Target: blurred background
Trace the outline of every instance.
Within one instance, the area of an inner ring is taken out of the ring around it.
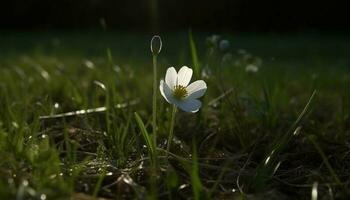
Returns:
[[[193,29],[198,30],[213,31],[266,32],[290,32],[307,31],[348,32],[350,27],[350,1],[295,1],[291,0],[283,1],[275,1],[267,0],[263,1],[245,0],[151,0],[39,0],[6,0],[1,2],[0,11],[0,30],[69,30],[92,29],[100,29],[102,24],[107,25],[108,30],[123,30],[128,31],[132,30],[152,32],[157,31],[168,31]]]

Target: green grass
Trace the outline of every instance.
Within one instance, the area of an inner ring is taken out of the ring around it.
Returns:
[[[208,86],[207,94],[202,98],[203,107],[196,115],[177,111],[173,139],[170,152],[166,151],[166,142],[171,124],[171,107],[158,93],[157,112],[157,147],[152,139],[152,55],[148,46],[152,35],[123,32],[115,33],[100,33],[96,32],[78,33],[51,32],[45,33],[12,33],[2,32],[0,39],[0,199],[92,199],[96,197],[111,199],[141,199],[145,198],[177,199],[310,199],[312,190],[316,188],[320,199],[346,199],[350,194],[349,136],[350,132],[350,38],[340,35],[295,34],[291,35],[261,35],[224,33],[221,37],[230,40],[230,59],[222,61],[224,54],[215,46],[210,49],[206,42],[207,33],[162,33],[163,47],[158,59],[158,79],[163,79],[167,68],[174,65],[178,70],[183,64],[197,69],[197,77],[202,75]],[[45,116],[65,113],[91,108],[88,113],[77,113],[67,116],[41,118]],[[258,73],[247,73],[244,68],[249,64],[260,65]]]

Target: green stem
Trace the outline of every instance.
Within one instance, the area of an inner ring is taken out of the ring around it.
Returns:
[[[152,169],[150,181],[151,183],[151,199],[157,199],[158,190],[157,187],[158,167],[157,154],[157,116],[156,118],[157,112],[157,93],[158,89],[157,72],[157,56],[160,52],[162,47],[162,42],[160,36],[156,35],[152,37],[150,46],[153,57],[152,62],[153,60],[153,99],[152,118],[153,140],[152,144],[153,148],[152,163]]]
[[[175,118],[177,110],[177,107],[174,105],[173,104],[171,119],[170,129],[168,139],[167,148],[167,152],[171,151],[170,150],[171,143],[173,139],[173,133],[175,122]]]
[[[152,119],[153,139],[153,144],[152,144],[154,148],[152,163],[152,167],[151,178],[151,199],[157,199],[157,171],[158,167],[157,158],[157,149],[156,151],[157,143],[157,126],[156,122],[157,106],[157,54],[153,54],[153,98]]]
[[[157,100],[157,55],[155,54],[153,54],[153,75],[154,73],[153,80],[153,117],[152,121],[153,135],[153,142],[156,148],[157,144],[157,139],[156,132],[157,126],[156,122]]]

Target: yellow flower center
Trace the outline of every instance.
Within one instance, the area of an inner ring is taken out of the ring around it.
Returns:
[[[180,100],[184,99],[187,95],[188,93],[185,87],[180,85],[176,85],[174,88],[173,92],[173,96],[177,99]]]

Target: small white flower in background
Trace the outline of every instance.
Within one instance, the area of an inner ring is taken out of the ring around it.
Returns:
[[[92,61],[88,60],[84,60],[84,64],[87,68],[92,69],[96,68],[95,67],[95,65]]]
[[[230,42],[227,40],[221,40],[219,44],[219,49],[223,52],[225,52],[229,51],[230,47]]]
[[[189,83],[191,79],[193,73],[193,69],[183,66],[177,73],[174,67],[168,68],[166,73],[165,80],[160,80],[160,91],[162,95],[168,103],[173,104],[177,107],[184,111],[193,113],[197,112],[200,108],[202,104],[198,99],[203,96],[207,88],[206,83],[202,80],[198,80],[190,84]]]
[[[121,69],[119,65],[114,65],[113,69],[116,73],[120,73],[121,71]]]
[[[218,43],[220,39],[220,36],[218,35],[213,35],[209,37],[207,37],[206,41],[207,39],[207,43],[209,46],[216,47],[217,47]]]
[[[259,69],[258,66],[252,64],[248,64],[250,65],[247,65],[245,71],[246,69],[246,72],[250,73],[254,73],[258,72]]]
[[[201,77],[205,79],[209,79],[211,76],[211,71],[208,65],[206,66],[205,66],[201,72]]]

